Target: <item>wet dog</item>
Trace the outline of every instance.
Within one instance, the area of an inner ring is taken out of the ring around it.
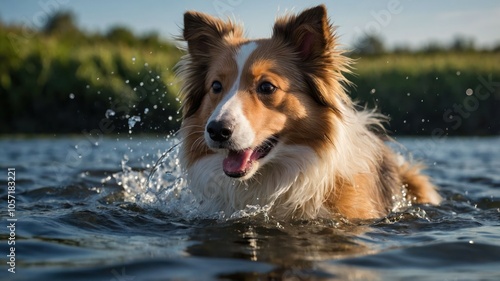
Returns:
[[[268,206],[270,214],[278,218],[308,218],[340,216],[350,219],[365,219],[381,217],[389,213],[401,198],[419,203],[439,204],[441,198],[427,176],[420,173],[420,168],[405,161],[385,145],[386,134],[381,123],[384,117],[370,110],[358,110],[344,88],[347,83],[344,73],[349,72],[351,60],[339,49],[336,37],[324,6],[318,6],[294,15],[281,16],[275,23],[271,38],[251,40],[244,37],[240,26],[201,13],[189,11],[184,14],[183,40],[187,41],[187,54],[179,64],[177,72],[183,83],[181,93],[183,119],[180,134],[182,139],[181,162],[187,173],[188,183],[193,192],[200,200],[202,208],[208,212],[224,211],[229,214],[250,205]]]

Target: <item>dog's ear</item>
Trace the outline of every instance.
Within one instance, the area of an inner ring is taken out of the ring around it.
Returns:
[[[338,98],[347,102],[348,98],[342,83],[348,83],[341,72],[349,72],[350,59],[342,55],[342,51],[336,50],[336,38],[333,32],[333,29],[329,22],[325,5],[321,5],[306,10],[299,14],[286,16],[277,20],[273,30],[273,38],[279,40],[285,44],[291,46],[297,54],[304,77],[309,88],[311,96],[320,104],[329,107],[338,113],[340,109]]]
[[[323,4],[322,5],[306,10],[296,16],[289,16],[279,19],[275,24],[273,30],[273,37],[282,39],[284,41],[292,44],[302,59],[306,61],[320,55],[332,47],[333,42],[333,38],[330,25],[328,21],[326,8]]]
[[[194,114],[199,108],[202,100],[205,94],[205,85],[206,73],[213,58],[214,54],[226,46],[232,40],[238,40],[242,35],[242,29],[237,25],[235,25],[229,21],[226,22],[203,13],[189,11],[184,14],[184,25],[182,37],[187,43],[189,57],[179,64],[177,74],[185,79],[183,88],[181,91],[183,117],[186,118]]]
[[[206,14],[192,11],[189,11],[184,14],[184,21],[183,38],[188,44],[188,51],[192,56],[203,55],[207,56],[212,49],[221,47],[221,43],[227,38],[232,36],[235,37],[240,37],[242,32],[238,26],[233,25],[230,21],[226,22]]]

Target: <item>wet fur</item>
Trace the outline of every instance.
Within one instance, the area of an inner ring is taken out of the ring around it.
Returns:
[[[408,200],[419,203],[439,204],[441,198],[427,176],[420,173],[420,167],[400,160],[384,143],[385,132],[381,123],[385,118],[371,110],[358,110],[343,88],[348,82],[342,73],[350,71],[351,62],[338,48],[334,31],[328,20],[325,7],[319,6],[305,11],[298,15],[289,15],[276,20],[272,38],[255,40],[259,49],[248,58],[248,67],[242,75],[240,98],[244,104],[244,113],[256,134],[256,145],[275,133],[280,135],[280,142],[261,163],[257,171],[249,180],[238,180],[226,176],[222,170],[223,153],[209,148],[205,142],[203,136],[207,120],[223,96],[210,94],[210,86],[215,76],[228,85],[235,79],[235,63],[233,57],[242,45],[248,42],[239,26],[196,12],[187,12],[184,17],[183,40],[187,41],[187,54],[179,63],[177,73],[184,83],[181,92],[183,120],[180,135],[182,139],[181,162],[187,173],[189,187],[198,197],[204,210],[211,213],[223,211],[228,215],[249,205],[267,206],[270,214],[278,218],[308,218],[340,216],[350,219],[365,219],[383,217],[391,211],[395,203],[393,198],[401,198],[406,187]],[[260,96],[252,91],[255,80],[265,74],[279,86],[279,91],[271,96]]]

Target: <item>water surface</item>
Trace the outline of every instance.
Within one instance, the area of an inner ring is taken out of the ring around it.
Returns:
[[[395,147],[426,163],[430,174],[445,199],[441,206],[411,206],[407,211],[391,214],[386,218],[360,225],[345,221],[322,220],[278,222],[256,206],[231,214],[199,214],[193,196],[187,191],[179,170],[175,149],[167,155],[148,183],[148,176],[155,162],[173,144],[170,139],[159,137],[139,137],[97,138],[83,136],[71,138],[1,139],[0,169],[5,184],[8,168],[16,168],[16,274],[9,273],[5,261],[10,249],[7,243],[10,233],[5,226],[0,228],[2,265],[0,275],[2,280],[326,280],[500,280],[500,138],[461,138],[441,140],[409,138],[398,139],[407,149],[400,146]],[[1,192],[3,226],[7,224],[7,189],[2,187]]]

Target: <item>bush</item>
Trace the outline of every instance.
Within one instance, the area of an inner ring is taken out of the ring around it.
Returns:
[[[98,128],[100,122],[109,108],[117,113],[110,117],[115,124],[116,132],[129,131],[127,120],[132,115],[142,116],[142,122],[135,127],[137,132],[159,131],[167,132],[176,128],[176,118],[167,118],[178,110],[177,89],[173,79],[172,69],[182,53],[168,42],[150,47],[139,42],[140,47],[117,46],[111,41],[75,45],[57,35],[43,35],[39,33],[28,39],[16,50],[9,37],[15,36],[22,37],[21,31],[15,28],[1,28],[0,33],[0,58],[3,62],[0,66],[0,91],[5,109],[0,112],[0,116],[5,122],[0,123],[0,133],[71,133]]]
[[[498,134],[500,130],[500,88],[498,84],[500,80],[500,67],[497,63],[500,59],[500,54],[473,52],[469,53],[409,54],[388,55],[375,57],[359,58],[354,74],[349,77],[356,86],[351,89],[352,96],[373,106],[377,105],[380,110],[391,117],[390,130],[397,134],[408,134],[429,135],[438,130],[443,130],[448,134],[456,135],[471,134]],[[484,81],[497,81],[496,88],[488,88],[484,85]]]

